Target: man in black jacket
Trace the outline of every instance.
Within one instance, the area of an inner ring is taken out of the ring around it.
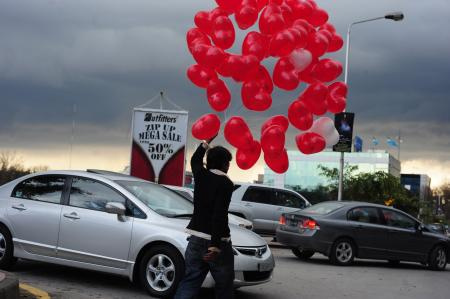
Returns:
[[[228,210],[233,190],[233,184],[227,175],[232,155],[227,149],[219,146],[209,148],[208,142],[203,142],[192,156],[191,165],[195,183],[194,196],[194,214],[186,229],[190,236],[185,255],[185,275],[178,288],[175,299],[189,299],[195,297],[199,290],[209,270],[215,281],[216,298],[229,299],[233,297],[234,265],[234,257],[231,244],[230,233],[228,225]],[[206,169],[203,165],[203,159],[208,149]]]

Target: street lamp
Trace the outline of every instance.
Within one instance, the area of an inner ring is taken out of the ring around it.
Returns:
[[[350,38],[351,30],[354,25],[369,22],[378,20],[385,19],[396,21],[402,21],[404,18],[404,14],[401,12],[394,12],[384,15],[386,16],[362,20],[355,22],[351,23],[348,27],[347,36],[346,49],[345,72],[345,82],[348,86],[348,74],[349,64],[350,42]],[[343,182],[344,160],[344,152],[341,152],[340,162],[339,177],[338,197],[338,201],[342,201],[343,189]]]

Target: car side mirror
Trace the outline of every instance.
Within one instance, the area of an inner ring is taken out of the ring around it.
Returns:
[[[421,223],[417,224],[416,229],[416,230],[418,233],[422,233],[424,229],[424,228],[423,224],[419,224]]]
[[[116,214],[120,216],[121,216],[125,215],[126,211],[124,204],[117,202],[108,202],[106,205],[106,211],[107,213]]]

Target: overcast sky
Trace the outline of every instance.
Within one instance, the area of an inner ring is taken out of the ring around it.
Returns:
[[[146,102],[164,89],[172,101],[190,112],[191,122],[201,115],[210,112],[204,92],[186,80],[185,69],[194,62],[185,46],[185,33],[193,24],[193,17],[197,11],[212,9],[216,3],[212,0],[33,0],[0,0],[0,150],[16,150],[27,165],[43,164],[55,168],[80,168],[97,167],[120,170],[129,162],[131,108]],[[372,135],[381,139],[380,149],[386,149],[385,140],[387,136],[395,137],[400,130],[403,139],[401,156],[404,171],[426,172],[432,176],[435,184],[446,178],[450,180],[450,100],[450,0],[350,0],[328,1],[316,1],[328,11],[339,33],[345,35],[347,24],[361,19],[381,16],[390,11],[404,11],[406,18],[402,23],[384,20],[355,26],[353,31],[349,75],[350,92],[348,110],[356,113],[356,130],[369,148]],[[296,98],[304,86],[291,93],[277,91],[274,95],[274,104],[271,110],[264,114],[239,110],[240,104],[239,88],[234,82],[231,86],[234,101],[229,113],[241,115],[248,119],[257,136],[262,117],[286,112],[289,102]],[[245,173],[233,169],[233,176],[238,179],[254,176],[262,171],[261,163],[251,172]],[[69,157],[73,115],[76,121],[72,161]],[[294,149],[292,140],[297,132],[291,129],[289,148]],[[344,50],[333,56],[344,62]],[[242,41],[242,32],[238,37],[238,44]],[[74,103],[78,110],[73,113]],[[189,148],[194,146],[191,138]]]

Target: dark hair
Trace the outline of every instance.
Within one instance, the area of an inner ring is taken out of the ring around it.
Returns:
[[[227,165],[232,159],[232,154],[225,148],[221,146],[217,146],[210,148],[207,153],[207,169],[217,169],[221,170],[225,168]]]

